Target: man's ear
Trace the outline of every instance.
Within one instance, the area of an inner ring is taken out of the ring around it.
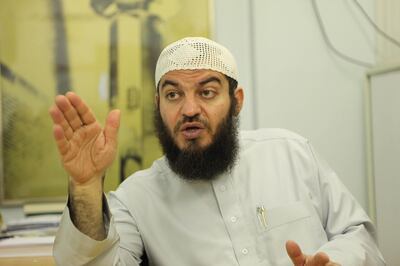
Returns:
[[[238,116],[242,108],[244,99],[244,92],[242,87],[240,86],[239,86],[235,89],[234,96],[236,100],[237,105],[236,106],[235,115]]]
[[[159,102],[160,98],[157,92],[155,95],[155,99],[154,97],[155,101],[154,103],[157,110],[159,107]]]

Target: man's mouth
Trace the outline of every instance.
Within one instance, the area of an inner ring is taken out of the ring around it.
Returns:
[[[183,124],[180,130],[183,136],[186,140],[191,140],[199,137],[203,131],[204,130],[204,126],[201,123],[197,122],[192,122]]]

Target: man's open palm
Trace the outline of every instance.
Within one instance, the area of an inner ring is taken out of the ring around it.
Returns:
[[[49,112],[54,123],[53,132],[56,142],[64,167],[74,182],[81,184],[85,184],[96,178],[101,178],[106,170],[111,164],[116,156],[117,146],[117,135],[120,122],[120,110],[112,110],[107,117],[104,129],[101,126],[89,108],[83,100],[73,92],[69,92],[64,96],[59,94],[55,100],[55,104],[50,108]]]

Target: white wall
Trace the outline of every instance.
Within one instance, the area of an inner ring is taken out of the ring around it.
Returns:
[[[400,195],[398,189],[400,186],[400,167],[399,163],[400,151],[400,120],[397,114],[400,114],[400,92],[399,88],[400,80],[400,63],[395,67],[382,69],[382,71],[371,73],[370,79],[371,113],[371,120],[373,156],[372,158],[376,200],[376,216],[378,243],[385,258],[388,265],[400,265],[400,257],[397,244],[400,237],[400,231],[392,228],[397,228],[400,218]]]
[[[215,41],[216,40],[228,48],[234,55],[238,65],[239,77],[239,84],[245,88],[245,103],[241,115],[241,128],[246,129],[252,129],[256,128],[257,118],[255,110],[253,78],[254,67],[253,60],[253,53],[251,38],[251,25],[252,21],[250,17],[252,10],[248,0],[214,0],[214,22],[215,20],[213,32]]]
[[[328,49],[324,42],[312,10],[311,0],[215,0],[215,39],[231,48],[239,63],[243,83],[249,86],[246,91],[255,97],[244,103],[255,107],[247,110],[242,117],[242,128],[263,127],[280,127],[287,128],[309,138],[315,147],[330,164],[365,209],[367,209],[367,189],[365,155],[365,140],[363,94],[365,68],[353,65],[338,58]],[[374,34],[371,28],[361,16],[350,0],[317,0],[329,36],[338,49],[353,57],[374,63]],[[368,13],[374,18],[374,0],[359,0]]]

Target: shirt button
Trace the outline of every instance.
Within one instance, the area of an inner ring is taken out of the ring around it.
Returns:
[[[241,254],[247,255],[248,253],[248,249],[244,248],[244,250],[243,248],[241,252],[243,253]]]
[[[230,218],[231,222],[235,223],[237,221],[237,217],[233,216]]]
[[[220,191],[224,192],[225,190],[226,192],[226,186],[224,185],[222,185],[219,187]]]

